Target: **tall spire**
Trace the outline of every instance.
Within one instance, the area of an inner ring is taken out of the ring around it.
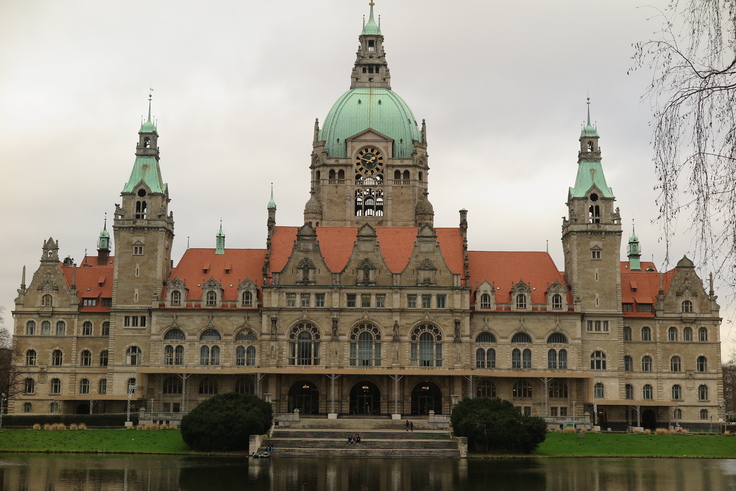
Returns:
[[[267,206],[267,209],[276,209],[276,204],[274,200],[273,189],[273,183],[271,183],[271,188],[270,199]]]
[[[633,271],[641,271],[641,251],[638,238],[635,231],[634,222],[632,218],[632,234],[629,239],[628,246],[629,269]]]
[[[220,220],[220,227],[218,232],[216,236],[216,246],[215,255],[223,255],[225,252],[225,235],[222,228],[222,220]]]
[[[139,131],[139,141],[136,147],[136,158],[131,175],[122,193],[132,193],[142,180],[151,193],[167,193],[167,186],[163,181],[159,165],[159,150],[157,142],[158,136],[156,125],[152,121],[151,111],[152,99],[152,92],[149,92],[148,101],[148,120],[142,124]]]
[[[362,31],[359,37],[360,44],[351,78],[351,89],[360,88],[383,88],[390,89],[390,75],[383,47],[383,36],[379,26],[375,21],[373,8],[374,2],[370,1],[370,13],[368,22],[364,24]]]

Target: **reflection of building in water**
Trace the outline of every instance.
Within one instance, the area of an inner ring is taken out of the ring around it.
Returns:
[[[129,399],[168,420],[218,392],[252,392],[272,402],[276,411],[312,414],[448,414],[455,403],[464,397],[499,397],[511,400],[526,414],[541,415],[559,423],[583,420],[614,428],[676,424],[702,428],[722,417],[719,327],[719,309],[713,289],[705,290],[692,262],[684,257],[672,271],[658,272],[653,263],[642,261],[638,237],[630,235],[626,260],[621,261],[622,218],[604,174],[598,130],[588,123],[582,131],[574,187],[549,191],[554,202],[567,192],[568,216],[562,220],[563,272],[546,252],[473,251],[468,245],[469,212],[460,209],[457,227],[436,227],[429,197],[429,162],[426,127],[392,89],[381,29],[372,13],[363,28],[348,91],[340,96],[321,125],[315,122],[304,223],[298,226],[276,226],[276,201],[268,202],[266,248],[257,250],[227,248],[221,226],[212,249],[188,249],[173,267],[174,218],[168,207],[170,190],[161,175],[157,129],[150,116],[140,129],[135,161],[112,220],[115,254],[106,225],[99,237],[97,256],[85,257],[78,266],[70,258],[60,261],[57,241],[45,241],[40,265],[28,283],[24,274],[14,310],[15,336],[21,351],[16,361],[28,370],[25,392],[10,402],[12,413],[91,413],[125,411]],[[494,218],[478,209],[479,223],[489,227]]]

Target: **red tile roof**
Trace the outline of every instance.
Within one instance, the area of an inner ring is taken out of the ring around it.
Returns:
[[[82,306],[81,310],[85,312],[106,312],[110,310],[110,307],[103,307],[101,298],[112,298],[114,263],[113,257],[108,258],[107,264],[101,266],[97,264],[97,256],[86,256],[78,267],[65,267],[62,262],[59,265],[64,275],[68,287],[71,287],[74,280],[74,275],[76,270],[76,281],[77,295],[81,305],[84,298],[97,300],[96,306]]]
[[[220,282],[223,288],[222,301],[236,301],[238,297],[238,287],[240,282],[249,279],[260,288],[262,281],[262,269],[265,259],[266,249],[225,249],[225,254],[215,255],[215,249],[198,249],[194,248],[187,250],[177,265],[170,274],[170,279],[178,278],[186,283],[188,289],[187,300],[197,301],[201,300],[202,292],[201,285],[211,278]]]
[[[565,286],[563,274],[558,270],[549,254],[545,252],[483,251],[469,251],[470,286],[475,290],[479,284],[486,280],[497,287],[496,292],[496,303],[511,303],[510,293],[512,286],[522,280],[532,287],[532,303],[546,303],[545,293],[549,285],[556,281]]]
[[[676,273],[676,269],[671,270],[664,273],[660,273],[656,270],[656,266],[651,262],[641,262],[641,270],[637,271],[629,270],[630,262],[621,262],[620,268],[621,275],[622,303],[643,304],[649,304],[653,305],[657,303],[657,297],[660,287],[660,277],[662,282],[662,288],[665,293],[669,290],[672,279]],[[639,312],[635,310],[634,312],[624,312],[624,317],[653,317],[655,312]]]

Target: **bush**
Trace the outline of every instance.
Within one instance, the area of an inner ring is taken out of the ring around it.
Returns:
[[[83,415],[71,414],[49,414],[45,415],[27,414],[23,414],[3,415],[3,428],[31,428],[36,424],[43,426],[47,424],[62,423],[69,425],[73,423],[80,424],[84,424],[88,427],[123,427],[126,420],[126,414],[115,413],[117,414],[97,414],[91,415],[87,414]],[[131,413],[131,421],[137,424],[139,417],[137,413]]]
[[[462,400],[453,410],[451,417],[452,425],[456,435],[467,437],[469,446],[476,451],[488,452],[492,451],[510,453],[532,453],[546,437],[547,425],[543,418],[523,416],[511,402],[499,399],[476,398]]]
[[[202,451],[248,451],[249,435],[265,434],[272,424],[273,414],[271,405],[254,395],[248,394],[228,393],[215,396],[201,403],[183,418],[181,424],[181,434],[185,443],[195,450]]]

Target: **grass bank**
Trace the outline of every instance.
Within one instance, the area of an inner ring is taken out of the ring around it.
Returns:
[[[15,429],[4,429],[0,435],[0,452],[94,452],[127,453],[190,453],[189,447],[183,442],[180,430],[176,429],[156,430],[108,429],[68,430],[51,431],[45,430]]]
[[[591,433],[582,434],[548,433],[546,440],[539,446],[535,455],[549,457],[680,457],[703,458],[736,458],[736,436],[680,434],[670,435],[662,435]]]

